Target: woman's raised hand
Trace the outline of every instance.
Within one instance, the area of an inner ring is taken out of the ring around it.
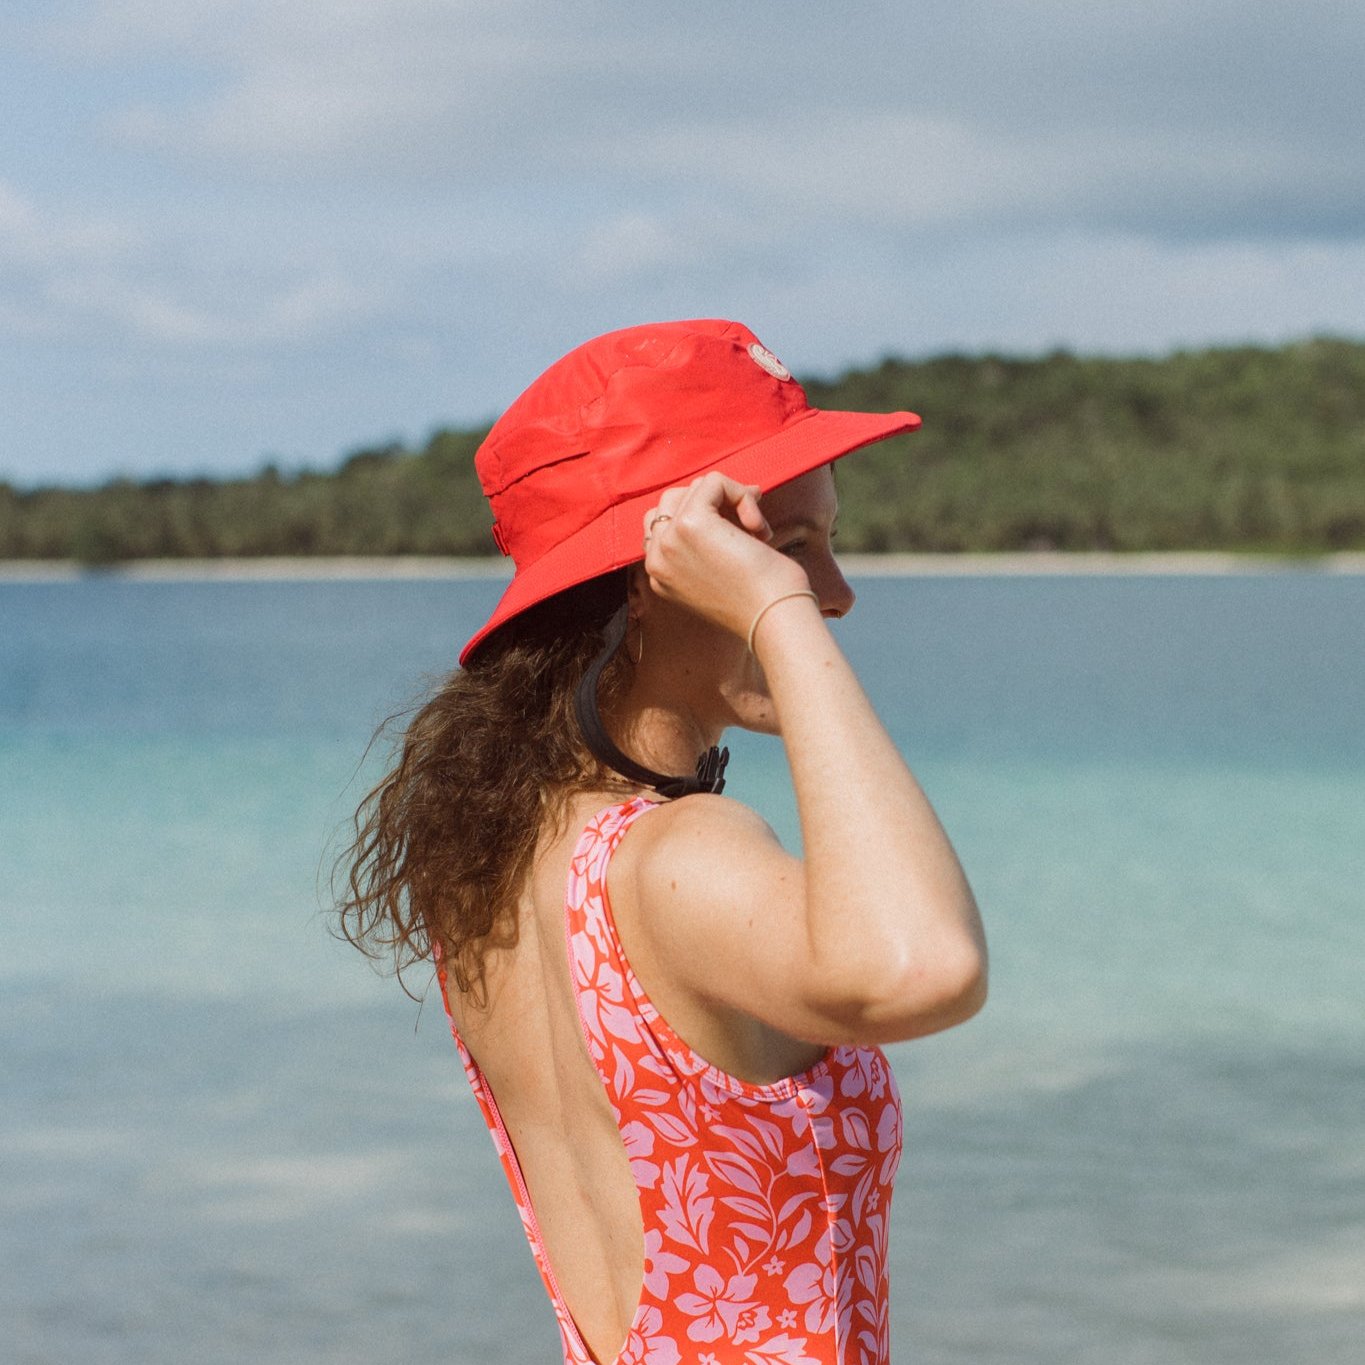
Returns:
[[[652,590],[665,599],[676,601],[743,637],[757,611],[777,596],[810,587],[801,565],[767,545],[772,532],[758,502],[759,490],[712,471],[686,486],[667,489],[644,517],[644,564]]]

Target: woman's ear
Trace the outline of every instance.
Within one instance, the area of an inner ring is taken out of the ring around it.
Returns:
[[[629,566],[627,570],[627,598],[630,617],[635,620],[644,620],[657,598],[649,583],[648,575],[641,561]]]

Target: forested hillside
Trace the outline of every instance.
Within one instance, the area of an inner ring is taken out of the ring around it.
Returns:
[[[1061,352],[1040,358],[946,356],[918,362],[888,360],[876,368],[805,384],[816,406],[885,410],[908,407],[924,415],[923,431],[867,450],[840,465],[841,548],[848,551],[1068,549],[1164,550],[1201,548],[1306,554],[1365,547],[1365,343],[1319,339],[1272,349],[1254,347],[1183,352],[1159,359],[1084,358]],[[273,467],[243,480],[116,481],[97,489],[16,489],[0,482],[0,558],[74,559],[98,565],[136,558],[305,555],[470,555],[495,553],[471,459],[482,432],[442,430],[419,449],[389,448],[354,453],[333,473],[282,474]]]

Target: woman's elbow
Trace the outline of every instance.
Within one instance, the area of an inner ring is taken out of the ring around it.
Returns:
[[[964,1022],[979,1012],[986,1002],[988,991],[988,963],[984,946],[973,944],[964,950],[953,971],[946,975],[941,987],[941,1010],[945,1027]]]
[[[969,938],[931,953],[918,953],[897,964],[862,1003],[858,1042],[881,1043],[900,1041],[938,1032],[969,1020],[985,1005],[988,989],[988,964],[985,946]]]

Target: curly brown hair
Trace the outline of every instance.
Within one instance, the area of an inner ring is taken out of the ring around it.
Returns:
[[[401,983],[404,969],[439,956],[460,989],[482,1003],[486,952],[517,942],[515,907],[543,830],[557,830],[574,792],[614,784],[611,774],[585,749],[574,714],[574,691],[602,644],[605,625],[626,597],[626,571],[620,570],[562,592],[514,618],[486,641],[465,668],[455,670],[415,712],[395,746],[395,766],[362,800],[354,818],[354,837],[336,860],[333,877],[344,882],[336,906],[340,935],[374,959],[389,959]],[[621,651],[603,672],[598,696],[606,712],[625,689],[630,667]],[[376,740],[390,731],[398,717],[380,727]]]

